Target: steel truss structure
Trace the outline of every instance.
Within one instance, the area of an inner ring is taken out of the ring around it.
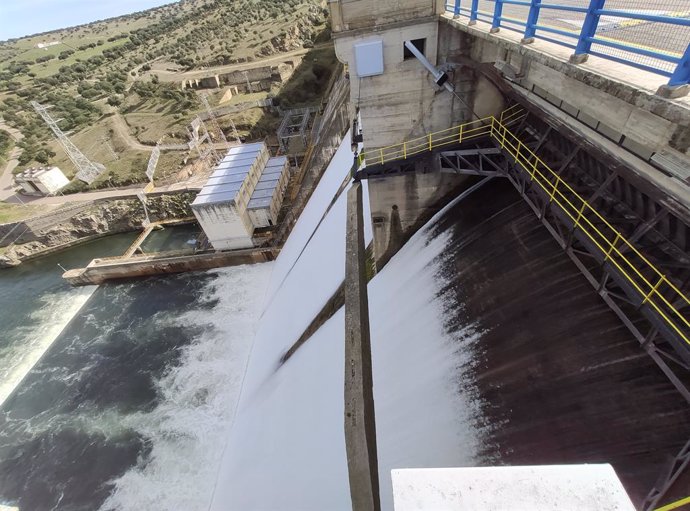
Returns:
[[[308,144],[309,132],[308,128],[314,114],[319,111],[319,107],[315,106],[289,110],[285,114],[277,131],[277,135],[281,149],[284,153],[288,152],[290,144],[290,139],[298,137],[301,138],[304,147],[306,148]]]
[[[224,133],[219,124],[205,94],[201,94],[200,99],[207,112],[209,122],[210,122],[212,130],[218,138],[220,142],[227,143],[227,139]],[[230,120],[233,138],[235,138],[238,143],[241,141],[234,122]]]
[[[607,220],[640,249],[686,295],[690,285],[690,219],[666,197],[654,196],[658,191],[635,176],[623,166],[607,162],[606,155],[591,147],[584,149],[581,143],[562,134],[563,127],[556,128],[544,120],[542,113],[526,115],[517,130],[521,141],[542,159],[592,205],[605,213]],[[507,153],[506,175],[540,220],[606,303],[618,316],[646,352],[690,404],[690,352],[686,343],[677,337],[651,308],[647,306],[623,276],[580,231],[571,219],[554,207],[547,193],[531,181],[529,177]],[[643,504],[643,511],[652,511],[690,465],[690,440],[674,458]],[[672,305],[685,313],[689,310],[687,303],[679,301]]]
[[[210,167],[218,164],[221,159],[216,151],[208,131],[205,124],[200,117],[196,117],[192,122],[188,128],[188,133],[190,141],[189,144],[190,149],[196,149],[200,161],[208,163]]]
[[[586,217],[588,223],[596,225],[601,221],[583,207],[576,222],[557,205],[554,196],[558,181],[568,183],[571,189],[597,210],[630,242],[640,249],[656,268],[686,296],[690,290],[690,216],[685,209],[601,150],[583,140],[555,119],[546,122],[547,114],[535,110],[522,118],[511,130],[523,146],[533,154],[537,153],[541,164],[555,171],[546,185],[540,186],[524,165],[524,159],[518,162],[514,154],[502,146],[500,136],[486,137],[463,144],[452,150],[433,151],[410,158],[365,167],[357,172],[356,179],[371,179],[416,172],[451,172],[465,175],[507,178],[602,299],[623,322],[641,346],[685,399],[690,403],[690,348],[639,294],[606,254],[585,235],[582,226]],[[644,511],[652,511],[690,465],[690,441],[675,457],[659,481],[650,492],[643,506]],[[671,304],[686,317],[690,310],[687,302],[677,299]],[[629,249],[621,246],[620,251],[626,253]]]
[[[90,185],[106,168],[101,164],[92,162],[72,143],[64,132],[59,128],[58,123],[60,119],[54,120],[47,111],[50,106],[44,106],[35,101],[31,101],[31,105],[46,123],[77,169],[76,177]]]

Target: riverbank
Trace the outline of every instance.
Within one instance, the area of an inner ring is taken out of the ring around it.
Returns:
[[[26,261],[40,257],[109,235],[139,230],[146,216],[143,206],[135,196],[131,198],[104,199],[62,207],[48,214],[9,224],[0,224],[0,268],[14,267]],[[182,191],[173,193],[150,194],[147,198],[147,208],[150,221],[163,221],[187,218],[192,216],[190,205],[195,196],[194,192]]]

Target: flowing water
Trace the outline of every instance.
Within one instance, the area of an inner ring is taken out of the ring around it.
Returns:
[[[113,236],[0,272],[0,320],[3,330],[0,366],[3,372],[3,404],[0,410],[0,504],[18,506],[20,510],[169,509],[203,509],[210,495],[220,452],[216,449],[231,423],[235,396],[238,392],[271,265],[266,264],[73,289],[62,282],[59,264],[67,268],[82,266],[92,258],[120,254],[137,235]],[[149,242],[149,249],[180,249],[194,234],[193,227],[163,230]]]
[[[276,262],[73,289],[62,284],[57,263],[76,267],[91,258],[120,252],[135,235],[107,239],[0,273],[1,357],[4,402],[0,410],[0,502],[28,510],[212,510],[270,511],[344,510],[351,509],[343,429],[344,312],[341,308],[283,364],[282,357],[338,288],[344,276],[345,192],[338,195],[352,160],[346,137]],[[687,437],[690,418],[684,404],[576,271],[506,183],[485,187],[442,211],[406,243],[369,284],[373,372],[382,510],[393,509],[390,474],[392,468],[541,463],[612,462],[638,500],[659,472],[664,456],[677,450]],[[143,249],[180,249],[195,234],[188,227],[156,234]],[[371,227],[365,224],[365,239],[371,240]]]

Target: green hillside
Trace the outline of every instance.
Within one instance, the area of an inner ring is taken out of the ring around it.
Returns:
[[[328,32],[326,4],[320,0],[185,0],[173,4],[112,19],[0,43],[0,117],[21,131],[25,138],[18,145],[24,149],[17,171],[36,164],[58,164],[70,177],[76,172],[45,124],[28,103],[33,100],[51,106],[50,115],[60,119],[60,126],[89,158],[104,164],[108,170],[91,187],[119,186],[142,181],[150,148],[159,140],[178,145],[186,140],[186,126],[203,109],[196,91],[183,89],[180,84],[185,73],[206,70],[215,66],[245,65],[288,52],[299,55],[302,63],[285,87],[286,93],[278,85],[261,94],[275,96],[286,106],[316,102],[336,63]],[[243,136],[266,136],[279,120],[261,111],[253,113],[238,115],[238,128]],[[161,174],[173,175],[189,162],[189,153],[168,153],[161,160]],[[211,104],[217,104],[224,90],[207,90]],[[223,128],[228,128],[233,116],[219,119]],[[73,187],[73,191],[86,188],[80,184]],[[241,103],[242,94],[232,100]]]

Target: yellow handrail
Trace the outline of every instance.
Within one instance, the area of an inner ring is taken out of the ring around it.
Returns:
[[[641,305],[649,305],[675,333],[690,345],[690,322],[673,303],[680,302],[690,305],[690,300],[613,226],[566,182],[513,134],[508,130],[506,123],[513,122],[526,114],[516,105],[500,113],[500,120],[490,116],[390,146],[359,154],[359,164],[368,159],[373,165],[406,158],[449,144],[456,144],[481,136],[490,136],[512,157],[521,169],[528,173],[529,179],[542,188],[549,198],[549,202],[558,206],[574,223],[574,229],[578,229],[601,251],[605,262],[612,264],[640,295]]]
[[[690,328],[690,323],[672,303],[660,292],[660,288],[690,304],[690,300],[674,285],[617,230],[608,221],[540,159],[537,155],[523,144],[518,145],[519,139],[495,119],[492,124],[492,135],[500,144],[530,176],[531,180],[541,187],[586,236],[590,239],[605,256],[607,262],[612,263],[640,295],[644,304],[649,304],[686,343],[690,344],[690,336],[682,330]],[[579,213],[583,207],[594,215],[604,226],[597,226],[588,218]],[[617,245],[619,242],[632,252],[631,257],[625,255]],[[642,272],[653,273],[652,281]],[[551,181],[550,176],[556,181]]]
[[[656,509],[655,511],[671,511],[679,508],[682,506],[686,505],[690,505],[690,496],[685,498],[664,506]]]

